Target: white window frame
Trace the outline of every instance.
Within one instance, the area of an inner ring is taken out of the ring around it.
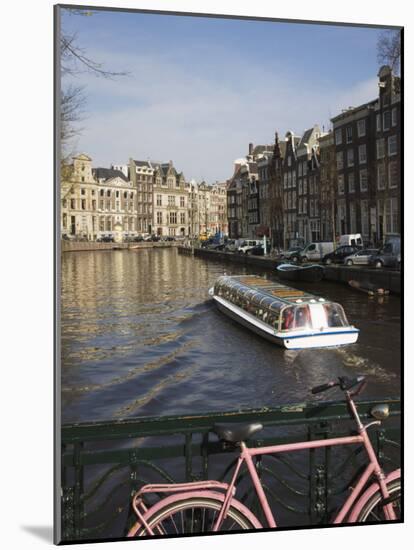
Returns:
[[[398,179],[398,165],[396,160],[392,160],[394,161],[390,161],[388,165],[388,184],[390,189],[394,189],[398,187],[398,181],[394,184],[392,183],[391,170],[395,164],[397,176],[397,181]]]
[[[360,191],[362,192],[366,192],[368,189],[368,172],[366,168],[359,170],[359,183]],[[363,188],[362,184],[362,179],[361,175],[364,174],[365,176],[365,183]]]
[[[347,150],[347,166],[350,167],[354,166],[354,152],[353,148],[351,148]]]
[[[358,137],[364,137],[366,134],[366,121],[365,119],[361,119],[357,121],[357,133]]]
[[[358,158],[359,164],[366,164],[367,162],[366,144],[360,144],[358,148]],[[362,156],[361,153],[363,150],[364,154]]]
[[[348,193],[355,193],[355,175],[352,171],[349,175],[348,173]],[[352,182],[352,188],[351,185],[351,180]]]
[[[380,138],[376,140],[376,157],[377,159],[381,159],[385,157],[385,140],[384,138]]]
[[[393,156],[397,155],[398,150],[397,149],[397,136],[395,135],[388,137],[388,156]],[[393,151],[391,151],[391,147],[390,146],[393,141],[395,144],[395,150]]]
[[[381,115],[382,114],[378,113],[376,115],[376,130],[377,132],[381,132]]]
[[[344,195],[345,193],[345,185],[344,176],[345,175],[342,174],[338,175],[337,186],[338,184],[338,195]]]
[[[342,128],[339,128],[335,130],[335,144],[337,145],[341,145],[342,143]]]

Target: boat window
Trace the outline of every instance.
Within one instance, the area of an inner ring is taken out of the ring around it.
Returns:
[[[344,312],[341,306],[338,304],[331,303],[333,304],[324,304],[324,308],[327,316],[328,326],[331,327],[337,327],[348,326],[347,320]]]
[[[307,328],[311,326],[311,324],[309,306],[301,306],[295,308],[295,328]]]
[[[294,308],[292,307],[287,307],[283,310],[282,314],[281,325],[281,330],[291,330],[295,327],[295,323]]]

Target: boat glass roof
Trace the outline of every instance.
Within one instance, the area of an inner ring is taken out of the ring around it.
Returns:
[[[328,303],[328,301],[304,291],[289,287],[265,278],[257,276],[223,276],[219,278],[217,282],[226,286],[234,288],[238,290],[250,290],[254,293],[246,292],[250,298],[254,296],[257,300],[261,300],[264,296],[267,299],[261,303],[267,305],[276,301],[280,301],[286,304],[297,305],[301,303],[310,303],[323,301]]]

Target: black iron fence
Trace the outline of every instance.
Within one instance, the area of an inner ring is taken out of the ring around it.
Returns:
[[[234,450],[225,447],[210,430],[215,422],[235,422],[260,421],[265,428],[251,444],[259,446],[340,436],[356,430],[344,402],[315,402],[267,408],[199,415],[149,418],[130,418],[125,420],[64,425],[62,431],[62,535],[64,541],[124,537],[134,518],[130,507],[131,498],[138,488],[147,483],[191,481],[205,479],[227,480],[236,456]],[[352,483],[366,463],[365,451],[361,446],[353,445],[266,456],[257,462],[257,469],[279,525],[296,526],[327,523],[337,507],[343,502]],[[400,465],[400,399],[387,398],[380,401],[359,401],[358,409],[363,419],[369,419],[372,407],[380,403],[388,403],[391,416],[379,427],[371,427],[370,433],[381,463],[387,471]],[[248,482],[247,472],[242,472],[237,484],[237,498],[260,515],[254,491]]]

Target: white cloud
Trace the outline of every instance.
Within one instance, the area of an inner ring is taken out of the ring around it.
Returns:
[[[122,64],[132,72],[131,76],[114,80],[103,80],[87,75],[81,79],[86,85],[90,113],[83,125],[85,129],[79,140],[79,148],[92,156],[95,164],[107,166],[112,162],[127,162],[129,157],[146,159],[173,160],[177,168],[184,171],[185,176],[211,181],[227,179],[231,174],[233,160],[247,153],[248,143],[272,143],[276,129],[282,137],[289,128],[298,133],[316,123],[327,126],[331,117],[350,105],[355,106],[374,98],[377,92],[375,77],[361,82],[347,89],[338,89],[336,84],[328,85],[318,81],[317,74],[313,82],[303,81],[299,72],[272,73],[259,65],[246,67],[242,59],[232,58],[231,70],[227,71],[217,56],[217,69],[208,74],[200,74],[200,70],[173,64],[167,53],[156,57],[134,55],[122,56]],[[102,53],[97,58],[104,57],[109,68],[118,57]]]

